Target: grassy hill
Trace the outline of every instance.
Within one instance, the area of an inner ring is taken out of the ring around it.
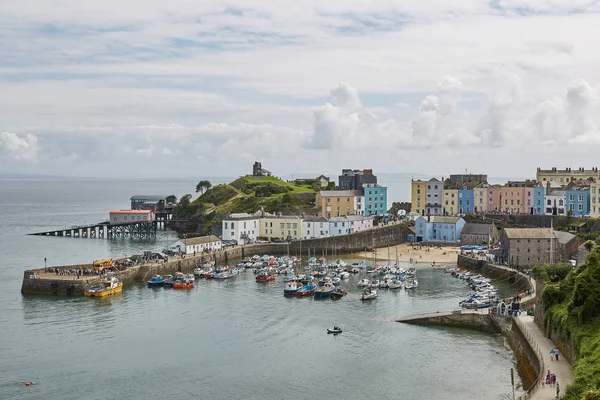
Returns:
[[[209,189],[192,202],[180,201],[175,210],[174,219],[187,219],[193,221],[191,225],[196,226],[207,226],[218,221],[219,214],[248,212],[246,213],[254,213],[262,208],[267,212],[273,213],[285,208],[300,209],[308,209],[314,207],[316,192],[311,185],[297,185],[293,183],[286,182],[274,177],[262,177],[244,176],[228,184],[221,184]],[[179,231],[187,231],[191,229],[187,223],[185,227],[174,226],[173,228]]]

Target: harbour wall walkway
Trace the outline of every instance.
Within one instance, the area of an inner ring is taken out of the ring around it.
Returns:
[[[214,260],[216,264],[224,265],[234,260],[255,255],[280,255],[289,254],[303,257],[317,255],[347,254],[363,251],[367,248],[392,246],[406,242],[411,231],[407,226],[397,224],[367,230],[353,234],[326,238],[295,241],[288,243],[273,243],[231,247],[212,253],[171,257],[167,262],[155,262],[129,266],[125,270],[117,272],[117,277],[126,284],[150,279],[154,275],[174,274],[176,272],[191,272],[205,261]],[[75,276],[58,276],[54,273],[54,269],[69,269],[90,268],[91,264],[78,265],[58,266],[48,268],[48,272],[44,272],[44,268],[25,270],[21,290],[22,294],[75,295],[82,295],[86,288],[97,283],[100,278],[93,276],[83,276],[79,279]]]

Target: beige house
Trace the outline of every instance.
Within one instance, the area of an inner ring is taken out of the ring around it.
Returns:
[[[577,253],[580,240],[577,236],[566,232],[555,231],[550,228],[509,228],[503,230],[500,236],[500,243],[499,262],[518,267],[529,267],[550,262],[564,262],[570,260],[573,254]]]
[[[297,240],[301,238],[302,234],[302,227],[303,219],[298,216],[292,216],[278,215],[276,216],[267,216],[260,219],[260,236],[269,238],[270,239]]]
[[[442,202],[443,214],[451,216],[458,214],[458,189],[444,189],[442,193]]]
[[[361,192],[357,190],[333,190],[329,191],[321,191],[316,194],[316,207],[320,209],[320,215],[327,218],[344,216],[357,214],[355,208],[356,204],[355,197],[361,197],[363,196]]]
[[[548,170],[544,170],[538,167],[537,169],[536,178],[537,182],[553,182],[557,183],[561,186],[565,186],[574,180],[578,180],[595,179],[599,177],[598,167],[587,170],[582,167],[576,169],[568,168],[560,170],[555,167]]]

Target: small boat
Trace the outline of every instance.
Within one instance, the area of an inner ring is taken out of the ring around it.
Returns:
[[[274,281],[276,278],[276,273],[270,273],[269,271],[265,270],[261,270],[256,277],[256,282],[261,282]]]
[[[335,290],[335,286],[334,284],[330,282],[326,282],[323,286],[318,287],[314,292],[315,298],[325,298],[330,297],[331,293]]]
[[[312,284],[314,280],[314,277],[310,275],[311,274],[307,272],[306,275],[300,278],[300,282],[304,284],[305,285]]]
[[[361,295],[361,300],[369,300],[376,299],[377,297],[377,291],[372,289],[368,287],[366,288],[365,288]]]
[[[391,289],[398,289],[402,288],[402,283],[400,280],[394,279],[388,283],[388,288]]]
[[[336,277],[332,279],[332,283],[336,286],[340,285],[341,283],[341,279],[340,277]]]
[[[204,277],[204,269],[198,267],[194,269],[194,275],[197,277]]]
[[[284,289],[284,295],[292,295],[296,294],[298,290],[299,290],[304,286],[301,282],[291,281],[286,283],[286,285]]]
[[[348,279],[350,275],[350,273],[346,271],[344,271],[340,273],[339,277],[342,279]]]
[[[192,289],[194,286],[194,281],[190,279],[190,274],[187,274],[183,275],[179,273],[178,272],[177,277],[173,283],[173,289]]]
[[[163,281],[163,287],[168,288],[172,288],[174,280],[174,277],[171,275],[164,275],[163,277],[162,275]]]
[[[367,287],[371,284],[370,283],[369,279],[365,279],[367,278],[360,280],[357,284],[358,287]]]
[[[122,292],[123,284],[117,278],[113,276],[109,276],[101,281],[100,285],[93,286],[88,289],[84,291],[84,296],[91,297],[101,297],[113,295]]]
[[[333,291],[331,293],[331,298],[334,300],[340,299],[341,298],[347,294],[342,288],[338,287]]]
[[[163,280],[162,276],[158,275],[155,275],[148,281],[147,282],[148,287],[162,287],[163,285]]]
[[[337,334],[342,333],[342,329],[336,326],[334,326],[333,329],[328,328],[327,331],[328,334]]]
[[[369,287],[374,288],[378,288],[380,286],[380,282],[376,279],[374,279],[370,282]]]
[[[312,283],[310,283],[300,288],[296,293],[297,297],[300,297],[311,296],[315,293],[316,285]]]
[[[217,280],[221,280],[233,278],[239,274],[239,270],[236,268],[233,268],[226,270],[214,274],[214,279]]]

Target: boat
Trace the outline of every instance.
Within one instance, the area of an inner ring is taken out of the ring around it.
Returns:
[[[256,281],[258,282],[262,282],[273,281],[277,278],[275,273],[270,273],[269,271],[265,270],[261,270],[256,277]]]
[[[368,287],[370,284],[370,280],[365,278],[365,279],[360,280],[357,284],[358,287]]]
[[[294,281],[291,281],[287,282],[285,287],[284,290],[284,295],[292,295],[296,294],[298,290],[302,288],[304,286],[302,283]]]
[[[331,298],[334,300],[340,299],[341,298],[347,294],[342,288],[338,287],[333,291],[331,293]]]
[[[221,279],[221,280],[233,278],[239,274],[239,272],[238,268],[230,268],[232,269],[225,270],[214,274],[214,279],[218,280]]]
[[[339,277],[342,279],[348,279],[350,275],[350,273],[346,271],[344,271],[340,273]]]
[[[172,275],[164,275],[163,277],[162,275],[163,281],[163,287],[170,288],[173,286],[174,278]]]
[[[99,297],[110,296],[122,292],[122,288],[123,284],[115,276],[109,276],[103,279],[102,279],[99,285],[92,286],[84,291],[84,296],[91,297]]]
[[[391,289],[398,289],[402,288],[402,283],[400,280],[396,279],[392,279],[388,284],[388,288]]]
[[[311,284],[313,283],[314,279],[314,277],[310,275],[311,274],[307,272],[306,275],[300,278],[300,282],[304,284],[304,285]]]
[[[341,284],[341,278],[339,277],[335,277],[332,279],[332,283],[337,286]]]
[[[376,299],[377,297],[377,291],[372,289],[368,287],[364,289],[361,295],[361,300],[369,300]]]
[[[155,275],[148,281],[147,282],[148,287],[162,287],[163,285],[163,280],[162,276],[158,275]]]
[[[176,289],[192,289],[194,286],[194,281],[190,280],[188,274],[187,274],[182,277],[177,278],[173,283],[173,288]]]
[[[199,267],[198,267],[194,269],[194,275],[197,277],[204,277],[204,269]]]
[[[374,279],[370,282],[369,287],[374,288],[378,288],[380,286],[380,282],[376,279]]]
[[[315,292],[315,290],[317,286],[313,283],[312,282],[308,284],[299,289],[296,293],[297,297],[299,297],[312,296]]]
[[[336,326],[334,326],[333,329],[328,328],[327,331],[328,334],[337,334],[342,333],[342,329]]]
[[[330,297],[331,293],[335,290],[335,286],[334,284],[330,282],[326,282],[323,286],[318,287],[314,292],[315,298],[325,298]]]

